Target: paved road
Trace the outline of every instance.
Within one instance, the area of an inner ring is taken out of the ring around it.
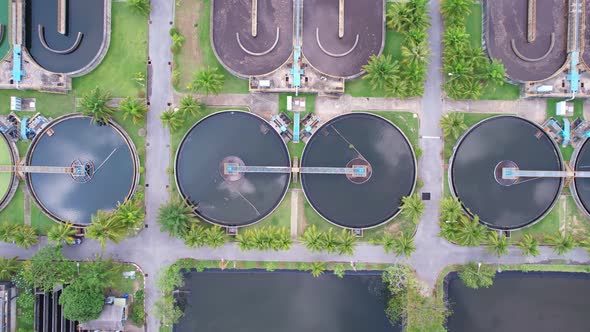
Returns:
[[[434,21],[430,32],[433,54],[427,80],[425,97],[420,100],[401,101],[390,99],[377,99],[363,100],[344,96],[341,101],[359,109],[364,105],[381,109],[409,109],[421,115],[420,140],[423,156],[419,162],[419,175],[425,184],[421,191],[430,193],[431,197],[417,231],[416,238],[417,251],[409,258],[398,258],[391,254],[386,254],[382,248],[365,243],[359,244],[353,257],[321,253],[310,253],[301,244],[295,244],[290,250],[281,252],[241,252],[235,244],[228,244],[216,249],[205,248],[189,249],[179,240],[170,238],[159,231],[156,221],[158,207],[169,198],[168,188],[169,182],[167,171],[170,165],[169,134],[161,125],[159,115],[174,98],[169,81],[171,72],[168,62],[173,60],[168,49],[171,43],[167,27],[173,19],[174,2],[167,0],[152,0],[149,55],[151,62],[149,92],[150,107],[147,123],[147,148],[146,201],[147,209],[146,220],[147,228],[134,238],[128,239],[117,245],[109,244],[103,252],[95,241],[86,241],[81,247],[64,248],[64,254],[71,259],[87,259],[99,254],[119,260],[137,263],[146,274],[146,288],[147,328],[149,332],[158,331],[159,323],[149,312],[156,298],[160,295],[155,286],[156,275],[159,269],[172,263],[180,258],[262,261],[297,261],[310,262],[317,261],[391,263],[407,262],[413,266],[421,278],[433,287],[439,274],[445,266],[473,261],[508,264],[531,263],[541,263],[559,259],[572,263],[589,263],[589,258],[585,251],[577,249],[564,256],[558,256],[549,248],[541,248],[541,255],[534,258],[522,258],[518,249],[511,248],[508,254],[500,259],[487,254],[484,248],[466,248],[453,245],[438,237],[439,228],[437,223],[439,211],[439,201],[442,195],[442,181],[446,178],[442,170],[442,135],[438,122],[443,113],[441,63],[441,48],[439,43],[442,27],[439,11],[439,0],[431,0],[431,13]],[[212,97],[207,100],[213,104],[223,104],[229,102],[231,106],[252,105],[276,105],[276,96],[233,96],[227,97]],[[17,256],[28,259],[38,248],[26,250],[10,244],[0,243],[1,256]],[[263,109],[264,113],[277,111]]]

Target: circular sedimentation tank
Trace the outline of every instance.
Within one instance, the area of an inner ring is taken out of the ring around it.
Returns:
[[[16,172],[0,172],[0,211],[10,202],[14,195],[18,186],[19,180]],[[13,166],[17,164],[18,160],[18,151],[16,145],[2,133],[0,131],[0,165],[5,166]]]
[[[540,126],[528,120],[514,116],[497,116],[482,121],[470,128],[459,140],[454,149],[449,166],[449,183],[452,194],[460,200],[466,213],[472,217],[477,215],[482,223],[493,229],[502,230],[515,230],[532,225],[544,217],[555,204],[563,184],[563,178],[521,178],[513,180],[502,178],[502,168],[514,168],[525,170],[562,171],[564,166],[559,148]]]
[[[58,168],[71,168],[75,172],[63,173],[26,173],[27,185],[37,205],[54,220],[62,222],[67,221],[82,227],[91,225],[91,218],[99,210],[114,211],[118,205],[131,197],[135,190],[139,179],[139,159],[132,141],[122,128],[113,122],[101,125],[93,123],[92,118],[77,114],[69,114],[56,119],[47,125],[33,140],[26,157],[26,166],[46,166]]]
[[[353,113],[334,118],[319,128],[309,140],[304,150],[301,162],[301,167],[330,167],[339,168],[355,166],[366,167],[366,176],[360,177],[332,174],[301,174],[301,183],[307,199],[318,214],[331,223],[349,229],[366,229],[381,225],[392,219],[399,213],[402,198],[411,194],[415,188],[417,174],[415,157],[411,144],[402,131],[389,121],[379,116],[366,113]]]
[[[570,185],[570,189],[578,206],[586,215],[590,217],[590,178],[575,178]],[[590,171],[590,139],[587,138],[577,146],[571,161],[572,168],[577,172],[586,172]]]
[[[208,222],[223,226],[246,226],[262,220],[274,211],[283,199],[288,189],[290,181],[290,173],[253,173],[225,174],[225,165],[290,167],[290,156],[283,139],[267,121],[249,112],[237,111],[223,111],[211,115],[197,122],[188,132],[180,143],[175,160],[175,177],[178,190],[186,201],[195,207],[195,213]]]

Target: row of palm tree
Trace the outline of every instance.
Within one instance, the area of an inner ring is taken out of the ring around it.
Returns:
[[[171,132],[177,131],[183,127],[186,120],[190,117],[196,117],[202,114],[205,109],[206,109],[206,105],[195,98],[191,95],[185,95],[180,101],[180,103],[177,109],[170,109],[165,111],[161,114],[160,118],[164,126],[169,128]]]
[[[110,91],[103,90],[98,87],[89,92],[88,94],[84,95],[80,102],[82,113],[92,118],[95,123],[102,124],[107,124],[116,111],[116,108],[110,105],[112,98]],[[123,114],[123,119],[131,118],[134,124],[143,121],[147,112],[147,107],[144,101],[131,97],[127,97],[120,104],[119,109]]]
[[[327,232],[320,232],[314,224],[310,226],[308,226],[300,239],[307,249],[313,252],[325,251],[329,253],[337,253],[341,255],[353,255],[356,243],[356,237],[349,230],[343,229],[340,234],[336,235],[331,227]]]
[[[402,232],[397,236],[387,233],[376,239],[369,240],[372,244],[379,245],[383,246],[385,252],[388,254],[393,251],[395,255],[399,257],[404,256],[409,257],[416,249],[414,242],[414,238],[412,234]]]
[[[236,237],[239,246],[242,251],[255,250],[265,251],[269,250],[278,251],[291,249],[292,241],[289,230],[285,227],[272,227],[269,226],[260,228],[247,230]]]
[[[29,248],[34,245],[38,244],[38,235],[36,229],[30,226],[25,225],[2,224],[0,227],[0,241],[5,242],[12,243],[25,248]]]
[[[486,85],[499,86],[505,84],[505,68],[501,62],[495,59],[490,62],[481,47],[474,47],[470,45],[469,37],[464,20],[471,13],[471,9],[474,4],[474,0],[445,0],[440,4],[445,23],[445,31],[443,35],[443,71],[447,79],[444,85],[445,90],[448,96],[454,99],[476,99],[480,98]]]
[[[92,216],[92,223],[86,230],[86,237],[98,241],[103,249],[107,242],[119,243],[131,234],[137,232],[143,225],[145,218],[145,208],[142,194],[138,193],[132,198],[119,205],[114,212],[99,210],[96,214]],[[55,229],[55,238],[54,242],[61,243],[70,241],[69,237],[72,231],[67,224],[59,226]]]
[[[368,74],[363,78],[368,80],[373,91],[382,91],[386,96],[404,98],[419,96],[424,93],[424,83],[426,79],[428,60],[431,54],[426,31],[430,25],[430,17],[428,13],[428,0],[411,0],[406,2],[397,2],[389,4],[386,17],[388,28],[398,31],[403,37],[401,51],[401,61],[393,60],[391,55],[372,56],[363,69]]]
[[[227,237],[224,229],[218,226],[207,227],[201,226],[203,225],[192,224],[188,230],[183,237],[185,245],[192,248],[200,247],[205,246],[216,248],[221,246],[227,242]]]

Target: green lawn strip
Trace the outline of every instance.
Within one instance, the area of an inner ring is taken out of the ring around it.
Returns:
[[[10,42],[11,30],[10,25],[11,27],[9,15],[11,11],[11,6],[8,4],[13,2],[6,0],[0,0],[0,7],[5,9],[0,11],[0,24],[3,25],[4,31],[3,37],[0,41],[0,60],[1,60],[8,55],[11,47]]]
[[[279,205],[275,211],[263,220],[253,225],[245,227],[244,230],[251,229],[255,229],[264,227],[268,226],[277,227],[284,227],[290,230],[291,210],[291,194],[292,193],[288,192],[283,200]]]
[[[249,93],[249,85],[248,80],[242,79],[235,76],[226,70],[218,61],[213,51],[210,38],[210,32],[211,0],[203,0],[201,8],[202,8],[198,22],[195,22],[199,48],[201,53],[202,62],[200,68],[183,68],[179,66],[184,63],[190,63],[190,60],[180,58],[184,54],[189,54],[189,52],[184,53],[181,51],[175,58],[176,69],[181,72],[191,72],[188,82],[186,74],[181,75],[182,79],[178,87],[179,91],[186,91],[186,85],[192,78],[192,74],[197,71],[206,67],[217,68],[219,73],[223,74],[225,78],[223,90],[220,93]],[[177,15],[181,15],[183,11],[189,11],[194,9],[190,7],[190,2],[186,3],[182,2],[176,9]],[[185,35],[185,38],[190,38],[190,36]]]
[[[105,90],[111,91],[115,97],[138,96],[144,97],[145,93],[145,87],[138,84],[134,79],[136,73],[147,73],[148,21],[147,17],[132,10],[126,2],[112,2],[112,30],[109,50],[100,65],[90,73],[84,76],[73,79],[73,86],[79,98],[98,86]]]
[[[21,181],[19,188],[12,199],[4,209],[0,213],[0,223],[4,224],[8,223],[9,224],[21,225],[24,224],[24,194],[23,190],[25,185],[23,181]]]
[[[0,140],[0,165],[11,165],[11,153],[9,149],[9,144],[4,141],[5,140]],[[0,173],[0,196],[4,195],[9,189],[10,182],[12,177],[12,173]]]
[[[46,234],[53,226],[57,224],[56,222],[51,219],[41,210],[37,206],[31,197],[30,207],[31,219],[31,226],[37,229],[40,234]]]
[[[133,123],[132,119],[129,118],[125,120],[122,112],[118,111],[113,115],[113,120],[125,129],[126,132],[132,140],[134,144],[138,154],[140,162],[140,180],[139,185],[142,186],[145,184],[145,179],[146,143],[146,139],[145,134],[141,136],[140,132],[143,128],[145,132],[145,122]]]
[[[360,76],[359,78],[346,82],[345,89],[345,93],[357,97],[385,97],[385,91],[373,91],[370,86],[368,81],[362,79]],[[402,61],[402,55],[401,48],[403,40],[403,35],[400,33],[392,29],[386,29],[385,46],[384,44],[383,54],[392,56],[393,60]],[[393,3],[388,3],[387,6],[393,6]]]

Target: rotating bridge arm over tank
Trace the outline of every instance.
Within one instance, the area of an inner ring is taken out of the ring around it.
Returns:
[[[346,175],[353,177],[367,177],[368,173],[368,167],[364,165],[354,165],[351,167],[344,167],[340,168],[334,167],[285,167],[263,166],[244,166],[234,163],[226,163],[224,166],[224,173],[228,175],[246,173],[278,173],[289,174],[293,173],[310,174],[323,174]]]
[[[512,180],[520,178],[581,178],[590,178],[590,171],[553,171],[531,170],[521,170],[517,168],[502,168],[502,179]]]

